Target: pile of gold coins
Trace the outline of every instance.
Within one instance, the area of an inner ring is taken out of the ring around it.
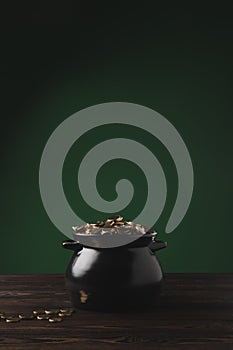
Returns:
[[[109,227],[107,228],[113,227],[117,227],[128,224],[128,222],[124,221],[122,216],[115,216],[110,218],[109,218],[105,221],[97,221],[95,225],[95,226],[100,227]]]
[[[2,320],[6,322],[7,323],[12,323],[19,322],[22,320],[46,320],[51,323],[60,322],[66,317],[69,317],[76,311],[72,308],[51,309],[47,308],[49,309],[38,309],[31,311],[33,312],[14,314],[9,314],[2,312],[0,312],[0,320]]]
[[[95,223],[86,223],[85,225],[79,226],[72,226],[73,232],[74,230],[75,235],[84,234],[82,233],[88,234],[92,234],[96,235],[98,234],[102,235],[107,234],[134,234],[139,235],[147,233],[154,233],[154,229],[148,229],[145,227],[139,224],[129,221],[124,221],[122,216],[120,215],[116,215],[118,216],[111,217],[104,221],[98,221]]]
[[[140,231],[142,233],[155,233],[154,229],[152,228],[147,229],[141,225],[130,221],[125,221],[123,220],[123,216],[118,215],[116,216],[108,218],[106,221],[98,221],[92,225],[96,227],[111,228],[111,227],[115,228],[123,226],[128,228],[128,229]],[[75,228],[74,226],[73,229]]]

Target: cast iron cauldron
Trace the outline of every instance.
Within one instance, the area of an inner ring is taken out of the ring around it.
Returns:
[[[163,276],[162,270],[159,262],[155,255],[156,251],[166,247],[165,242],[155,240],[156,233],[148,233],[138,239],[126,245],[114,248],[94,248],[81,245],[78,241],[67,240],[63,242],[63,247],[74,251],[73,255],[68,265],[65,276],[67,288],[74,307],[88,310],[109,311],[117,311],[142,310],[154,307],[158,305],[161,284]]]

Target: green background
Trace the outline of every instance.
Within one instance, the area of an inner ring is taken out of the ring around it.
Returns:
[[[186,216],[173,233],[166,235],[164,230],[173,206],[177,191],[177,177],[172,159],[162,145],[150,135],[136,128],[112,125],[98,128],[91,131],[74,144],[67,157],[63,170],[63,182],[66,195],[73,209],[87,221],[106,217],[105,213],[97,214],[81,201],[76,180],[78,164],[85,152],[100,141],[110,137],[130,137],[148,146],[162,164],[168,183],[168,195],[165,209],[155,226],[160,238],[168,242],[168,248],[158,253],[164,270],[171,272],[233,272],[233,259],[232,255],[233,239],[231,220],[232,204],[232,64],[233,60],[232,37],[233,33],[229,8],[208,7],[196,8],[192,6],[179,8],[159,5],[150,8],[125,5],[110,6],[84,5],[72,6],[68,3],[57,3],[54,7],[43,2],[33,7],[8,7],[1,23],[3,36],[2,40],[1,75],[2,86],[1,119],[1,240],[0,273],[17,273],[64,272],[71,253],[61,248],[61,241],[67,238],[57,230],[50,221],[42,205],[38,183],[39,163],[44,146],[54,129],[65,119],[79,110],[95,104],[114,101],[124,101],[148,106],[165,116],[177,129],[188,147],[194,167],[195,183],[192,201]],[[135,185],[135,200],[122,212],[127,219],[142,209],[147,189],[143,172],[132,163],[118,160],[105,165],[97,177],[98,190],[105,199],[114,199],[114,182],[123,177],[129,178]]]

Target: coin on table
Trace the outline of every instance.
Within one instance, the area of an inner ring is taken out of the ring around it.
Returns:
[[[44,313],[45,311],[45,314],[49,315],[52,314],[58,314],[60,310],[61,309],[45,309]]]
[[[61,308],[60,311],[62,313],[72,313],[76,311],[72,308]]]
[[[37,319],[40,320],[48,320],[49,319],[49,315],[43,314],[39,315],[37,315]]]
[[[22,320],[30,320],[34,319],[35,315],[34,315],[31,313],[21,313],[17,316]]]
[[[20,320],[20,318],[16,315],[14,316],[6,316],[8,317],[4,320],[8,323],[13,323],[21,321]]]
[[[58,316],[63,317],[67,317],[72,315],[72,312],[60,312],[59,311]]]
[[[57,322],[61,322],[62,321],[62,317],[50,317],[49,320],[49,322],[53,323]]]
[[[33,314],[36,315],[43,314],[45,310],[43,309],[35,309],[34,311],[33,309]]]

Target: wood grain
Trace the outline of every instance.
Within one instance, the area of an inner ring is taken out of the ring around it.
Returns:
[[[132,313],[102,313],[83,311],[78,311],[60,323],[51,324],[46,321],[21,321],[20,323],[10,324],[0,321],[0,348],[8,350],[49,349],[103,349],[177,349],[181,350],[198,349],[206,350],[211,349],[233,349],[233,274],[166,274],[163,287],[160,306],[159,310],[143,313],[136,312]],[[15,312],[30,311],[35,308],[71,306],[65,288],[64,277],[60,275],[0,275],[0,310],[4,312]]]

